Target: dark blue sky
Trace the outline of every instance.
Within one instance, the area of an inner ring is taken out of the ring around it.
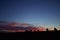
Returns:
[[[29,23],[34,25],[38,25],[36,26],[41,25],[48,25],[46,26],[50,25],[49,26],[53,25],[58,26],[56,25],[60,25],[60,0],[0,0],[0,20],[5,21],[13,21],[20,22]]]

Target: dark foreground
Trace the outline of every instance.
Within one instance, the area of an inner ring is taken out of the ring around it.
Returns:
[[[51,32],[47,31],[49,32],[0,32],[0,39],[5,39],[3,40],[9,39],[13,40],[14,39],[18,40],[21,39],[19,40],[25,39],[30,40],[34,39],[32,40],[36,39],[39,40],[37,39],[41,40],[39,39],[43,40],[42,39],[46,40],[50,40],[55,39],[60,40],[60,31],[55,31],[53,32],[49,31]]]

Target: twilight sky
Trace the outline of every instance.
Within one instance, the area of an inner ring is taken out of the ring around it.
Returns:
[[[0,20],[3,21],[9,21],[9,22],[13,21],[20,22],[28,23],[38,26],[40,26],[43,25],[41,26],[45,25],[49,27],[50,26],[54,25],[55,26],[60,25],[60,0],[0,0]]]

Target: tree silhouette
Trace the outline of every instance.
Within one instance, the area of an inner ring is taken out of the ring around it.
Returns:
[[[47,27],[46,31],[49,31]]]
[[[39,32],[39,30],[36,31]]]
[[[29,31],[32,32],[32,30]]]
[[[33,31],[36,32],[36,30]]]
[[[28,32],[28,30],[25,30],[25,32]]]
[[[54,27],[54,31],[57,31],[56,27],[55,29]]]

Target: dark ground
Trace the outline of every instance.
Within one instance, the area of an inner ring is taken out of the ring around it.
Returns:
[[[37,39],[41,40],[39,39],[44,40],[50,40],[55,39],[59,40],[60,38],[60,30],[59,32],[57,31],[51,32],[47,31],[49,32],[0,32],[0,39],[5,39],[3,40],[9,39],[13,39],[11,40],[15,39],[18,40],[21,39],[19,40],[25,39],[30,40],[34,39],[32,40],[36,39],[39,40]]]

